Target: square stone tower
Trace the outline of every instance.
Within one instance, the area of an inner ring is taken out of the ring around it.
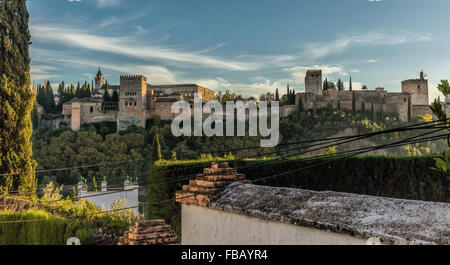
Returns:
[[[405,92],[411,94],[411,103],[412,105],[427,106],[429,105],[428,84],[428,80],[426,79],[424,74],[423,71],[420,74],[420,78],[418,79],[413,79],[402,81],[402,92]]]
[[[308,93],[312,93],[318,95],[322,95],[323,86],[322,79],[322,71],[320,70],[309,70],[306,72],[305,81],[305,92]]]
[[[121,75],[120,78],[119,110],[117,117],[117,130],[120,131],[125,130],[131,125],[135,125],[139,127],[144,127],[147,117],[147,78],[142,75]]]

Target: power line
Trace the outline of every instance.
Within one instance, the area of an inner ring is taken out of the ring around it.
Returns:
[[[321,141],[327,141],[345,139],[349,139],[357,137],[366,136],[372,136],[385,133],[398,132],[407,130],[410,128],[422,125],[437,123],[439,121],[433,121],[431,122],[427,122],[405,126],[392,129],[385,130],[377,132],[367,133],[369,134],[347,136],[327,138],[318,139],[302,141],[288,143],[284,143],[277,145],[279,147],[293,145],[297,144],[310,143]],[[57,171],[64,171],[74,169],[87,168],[99,166],[105,166],[118,164],[122,164],[132,162],[149,162],[156,161],[153,159],[141,159],[137,160],[125,161],[117,162],[99,163],[95,164],[75,166],[69,167],[58,168],[52,169],[38,170],[26,172],[6,173],[0,174],[0,176],[12,176],[24,174],[35,173],[45,173]],[[208,153],[229,153],[235,151],[258,149],[264,148],[259,146],[260,147],[248,147],[217,151],[207,152]],[[191,155],[192,157],[197,156],[203,153],[197,153],[199,154]],[[422,128],[414,128],[417,129],[426,129],[426,127]]]
[[[423,141],[428,141],[431,139],[442,139],[448,136],[447,134],[443,135],[435,136],[423,139],[414,140],[419,137],[431,134],[438,131],[433,131],[421,135],[408,138],[397,142],[368,148],[364,148],[365,150],[357,152],[353,152],[359,150],[352,150],[351,153],[343,157],[339,157],[338,155],[336,159],[329,160],[316,164],[285,172],[278,174],[254,180],[252,180],[252,183],[268,179],[290,174],[298,171],[318,166],[332,162],[337,160],[346,158],[358,155],[364,153],[380,149],[390,148],[390,147],[408,144]],[[133,206],[124,208],[111,210],[88,214],[89,215],[79,215],[78,217],[90,216],[98,214],[111,213],[109,212],[121,211],[129,209],[137,208],[140,206]],[[42,221],[53,220],[50,218],[45,219],[23,220],[12,221],[0,222],[0,224],[11,223],[16,223],[38,221]],[[158,204],[175,200],[173,199],[170,199],[151,203],[146,203],[150,205],[154,204]],[[196,196],[194,195],[189,195],[185,197]],[[52,218],[55,219],[62,219],[60,218]],[[225,189],[225,187],[221,189]]]

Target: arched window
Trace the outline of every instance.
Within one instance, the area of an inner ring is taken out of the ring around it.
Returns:
[[[93,107],[91,105],[90,110],[90,112],[93,113]]]

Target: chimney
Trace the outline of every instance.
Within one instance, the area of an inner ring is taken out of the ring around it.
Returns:
[[[180,244],[175,234],[171,229],[170,225],[166,225],[165,220],[150,220],[144,221],[136,222],[134,226],[130,226],[129,231],[126,231],[123,236],[119,238],[118,245],[169,245]]]
[[[189,181],[189,185],[184,185],[181,191],[176,191],[176,201],[180,203],[208,207],[212,200],[216,199],[217,197],[224,188],[230,184],[238,181],[245,182],[245,174],[238,174],[236,169],[230,168],[228,162],[213,162],[210,168],[204,168],[204,174],[196,174],[196,178]]]

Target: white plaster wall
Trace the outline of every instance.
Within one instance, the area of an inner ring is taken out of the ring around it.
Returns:
[[[117,192],[111,191],[105,192],[92,192],[80,194],[79,198],[88,197],[86,198],[98,206],[104,208],[109,211],[112,207],[111,207],[115,200],[123,200],[123,199],[127,200],[127,207],[131,207],[138,206],[138,189],[125,191]],[[138,213],[139,208],[132,208]]]
[[[368,240],[347,235],[284,223],[265,220],[238,214],[221,211],[204,207],[182,204],[182,245],[288,245],[366,245]]]

